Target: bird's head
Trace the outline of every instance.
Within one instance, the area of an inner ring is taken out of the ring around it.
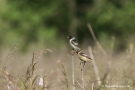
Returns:
[[[71,39],[76,37],[71,36],[67,36],[67,39]]]

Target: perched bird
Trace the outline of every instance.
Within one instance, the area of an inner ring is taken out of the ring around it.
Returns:
[[[80,66],[82,63],[84,68],[85,63],[88,62],[90,63],[92,59],[89,57],[84,53],[80,50],[75,50],[75,52],[78,56],[78,57],[81,61]]]
[[[79,46],[75,38],[76,37],[70,36],[68,36],[67,39],[69,39],[69,42],[72,48],[72,50],[81,50],[79,47]]]

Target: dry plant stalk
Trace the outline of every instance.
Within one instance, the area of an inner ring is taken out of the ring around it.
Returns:
[[[33,54],[32,61],[28,67],[26,74],[26,77],[22,78],[21,77],[21,81],[23,85],[23,89],[26,90],[35,90],[36,88],[36,82],[35,82],[39,75],[34,75],[35,67],[35,66],[37,63],[38,62],[34,63],[34,56],[35,56],[33,52]]]
[[[92,90],[94,90],[94,81],[92,84]]]
[[[5,80],[6,81],[8,82],[7,87],[9,90],[14,89],[18,90],[14,87],[14,86],[12,81],[11,81],[9,72],[4,69],[1,69],[2,74],[3,73]]]
[[[9,51],[6,57],[6,59],[3,63],[2,68],[4,67],[7,62],[8,61],[12,58],[14,57],[12,56],[16,49],[17,49],[17,45],[19,44],[17,44],[15,45],[9,49]]]
[[[44,87],[43,85],[44,90],[47,90],[48,86],[47,85],[48,81],[47,83],[47,76],[46,74],[43,78],[45,79],[43,79],[44,81]]]
[[[87,25],[90,32],[92,36],[92,37],[96,43],[97,46],[102,53],[106,56],[107,55],[105,51],[102,47],[98,41],[96,37],[90,24],[89,22]]]
[[[82,80],[82,85],[83,83],[82,87],[83,85],[83,90],[85,90],[85,85],[84,81],[83,70],[81,70]]]
[[[4,75],[5,81],[7,81],[7,85],[6,86],[8,88],[8,90],[20,90],[20,88],[16,86],[15,83],[16,81],[19,81],[17,79],[9,74],[9,72],[4,68],[1,69],[1,72]],[[7,90],[7,89],[6,90]]]
[[[83,70],[81,68],[81,75],[82,81],[82,85],[78,82],[80,81],[77,81],[78,85],[83,89],[81,90],[85,90],[85,85],[84,81]]]
[[[95,61],[94,58],[92,51],[92,48],[89,46],[88,48],[90,56],[92,59],[92,63],[96,77],[98,84],[99,87],[101,84],[100,77],[99,76],[99,72]]]
[[[70,88],[68,88],[69,84],[68,86],[68,81],[67,74],[65,69],[64,64],[61,64],[63,71],[62,69],[62,73],[64,76],[64,80],[62,80],[63,84],[67,84],[66,85],[67,90]]]
[[[5,86],[9,89],[7,90],[19,90],[20,88],[15,85],[14,82],[14,81],[18,81],[14,78],[16,77],[11,76],[7,70],[6,69],[5,65],[7,62],[8,61],[12,58],[14,57],[12,56],[16,49],[17,49],[17,45],[19,44],[17,44],[15,45],[9,49],[9,51],[6,57],[6,59],[1,66],[3,66],[1,68],[1,72],[4,76],[6,82],[7,81],[8,84]]]
[[[75,84],[74,71],[74,55],[72,53],[72,78],[73,88],[71,89],[75,90]]]
[[[85,88],[78,82],[80,81],[77,81],[78,85],[83,89],[81,90],[85,90]]]

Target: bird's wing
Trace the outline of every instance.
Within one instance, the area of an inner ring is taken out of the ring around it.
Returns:
[[[88,57],[85,53],[79,53],[83,56]]]
[[[86,56],[86,54],[82,52],[83,53],[79,53],[83,56],[86,57],[92,60],[90,57],[89,58],[87,54]]]
[[[79,46],[76,40],[72,40],[71,43],[78,47],[79,47]]]

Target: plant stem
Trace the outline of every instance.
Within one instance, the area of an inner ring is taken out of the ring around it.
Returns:
[[[72,78],[73,86],[73,90],[75,90],[75,86],[74,73],[74,55],[72,53]]]
[[[97,66],[95,62],[94,57],[92,53],[92,49],[89,45],[88,49],[90,54],[90,56],[92,59],[92,63],[96,77],[96,78],[98,82],[98,86],[102,85],[101,84],[100,77],[99,76],[99,72]]]
[[[85,90],[85,87],[83,74],[83,70],[81,70],[82,78],[82,85],[83,83],[82,87],[83,86],[82,90]]]
[[[107,54],[98,41],[96,37],[90,24],[89,22],[87,25],[90,32],[92,36],[92,37],[96,43],[96,44],[99,49],[103,54],[103,55],[107,56]]]

